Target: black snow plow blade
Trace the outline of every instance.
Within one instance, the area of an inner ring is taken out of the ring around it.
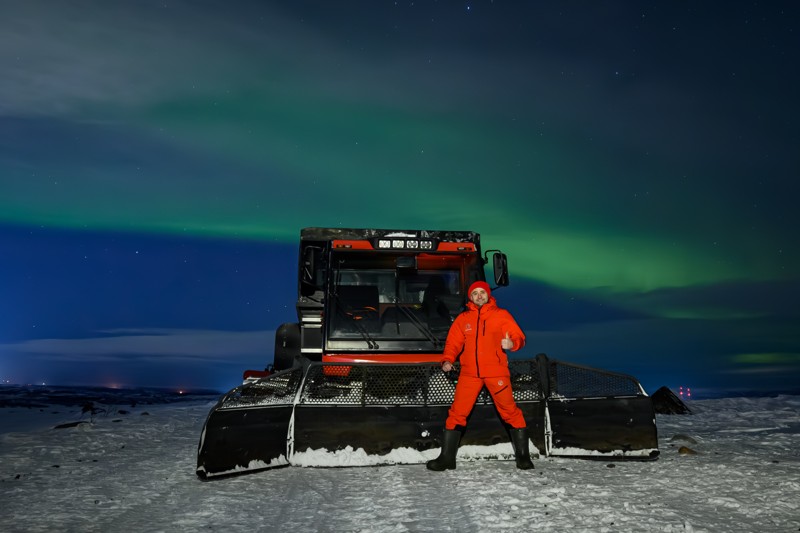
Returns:
[[[203,479],[289,465],[322,466],[348,465],[341,455],[355,451],[370,457],[368,464],[420,463],[437,455],[443,427],[454,393],[457,378],[444,375],[436,364],[334,364],[312,363],[306,367],[296,367],[235,388],[220,399],[207,418],[198,448],[197,475]],[[552,360],[540,354],[536,359],[510,361],[514,396],[526,419],[529,436],[537,452],[547,456],[651,460],[659,456],[653,404],[634,377]],[[505,458],[513,457],[508,433],[487,392],[481,392],[460,444],[459,453]]]

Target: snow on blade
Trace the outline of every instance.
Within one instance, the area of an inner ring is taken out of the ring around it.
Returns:
[[[384,455],[372,454],[367,454],[363,448],[353,449],[350,445],[341,450],[330,451],[325,448],[294,453],[290,462],[293,466],[310,467],[347,467],[370,466],[401,464],[421,464],[439,456],[440,448],[419,451],[409,448],[397,448]],[[457,458],[468,461],[486,459],[513,460],[514,454],[510,442],[487,446],[466,445],[459,448]],[[531,452],[534,456],[538,456],[538,449],[531,443]]]
[[[552,448],[549,455],[556,457],[562,456],[569,457],[640,457],[645,458],[650,457],[653,453],[659,451],[656,449],[646,449],[629,451],[619,450],[614,450],[610,452],[602,452],[595,450],[591,450],[569,447],[563,448]]]
[[[430,450],[421,452],[408,448],[398,448],[385,455],[367,454],[363,448],[353,449],[350,445],[341,450],[330,451],[325,448],[294,453],[291,460],[291,465],[305,467],[335,467],[368,466],[399,464],[418,464],[434,458],[438,455],[438,451]]]
[[[249,462],[247,466],[236,466],[235,468],[224,471],[210,473],[206,473],[207,477],[216,477],[252,471],[278,467],[288,465],[289,463],[284,455],[282,455],[267,462],[259,460],[253,460]],[[200,471],[205,472],[205,470],[202,466],[198,468],[198,472]]]

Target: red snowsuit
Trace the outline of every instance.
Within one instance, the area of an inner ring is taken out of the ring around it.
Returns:
[[[494,298],[490,297],[487,303],[479,307],[470,301],[467,305],[467,309],[456,318],[449,331],[443,355],[443,361],[454,363],[456,358],[460,358],[461,370],[455,392],[454,401],[450,408],[446,422],[446,428],[451,430],[459,426],[466,427],[466,421],[484,384],[492,397],[498,411],[505,422],[515,428],[525,428],[526,423],[521,411],[514,401],[510,384],[510,375],[507,356],[501,345],[501,341],[508,334],[514,344],[512,351],[516,351],[524,346],[525,336],[509,312],[498,307]]]

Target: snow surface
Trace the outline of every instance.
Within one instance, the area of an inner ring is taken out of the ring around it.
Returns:
[[[431,472],[421,465],[320,468],[289,467],[203,482],[195,476],[195,453],[204,421],[216,398],[158,405],[105,406],[106,412],[91,417],[76,406],[0,407],[0,532],[70,531],[136,532],[141,531],[199,531],[439,532],[526,531],[617,532],[784,532],[800,530],[800,395],[771,398],[729,398],[691,401],[692,415],[657,415],[661,458],[653,462],[617,462],[554,458],[538,458],[534,471],[518,471],[510,460],[462,460],[455,471]],[[370,464],[373,459],[354,449],[346,453],[346,464]],[[56,424],[85,421],[71,428],[53,429]]]

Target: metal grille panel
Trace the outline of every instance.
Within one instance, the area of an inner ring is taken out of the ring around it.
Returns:
[[[445,375],[436,364],[361,364],[353,365],[312,363],[309,367],[298,403],[306,405],[394,406],[399,405],[419,406],[450,405],[453,401],[459,367],[453,372]],[[638,396],[643,394],[637,380],[630,376],[551,360],[548,365],[550,398],[582,398],[624,396]],[[298,367],[237,387],[223,398],[221,409],[263,406],[293,405],[303,377],[303,369]],[[509,362],[513,394],[516,402],[545,400],[540,367],[538,360],[515,360]],[[478,398],[477,404],[492,404],[491,396],[484,387]]]
[[[300,398],[300,404],[319,405],[323,404],[346,405],[435,405],[451,403],[456,383],[449,378],[435,365],[400,365],[388,364],[366,365],[352,365],[314,364],[309,367],[305,385]]]
[[[240,408],[257,406],[284,405],[292,405],[302,379],[302,368],[295,368],[272,375],[254,382],[242,385],[232,390],[223,400],[221,409]]]
[[[305,385],[300,397],[300,404],[317,405],[450,405],[453,401],[459,368],[457,364],[455,372],[444,374],[437,365],[397,365],[391,364],[357,365],[313,364],[309,367]],[[539,400],[543,398],[537,366],[534,361],[515,361],[510,364],[515,401]],[[476,403],[487,404],[492,403],[491,397],[484,388]]]
[[[509,361],[509,368],[511,375],[512,389],[515,402],[542,400],[545,396],[541,385],[542,381],[536,360],[518,360],[514,361]],[[482,394],[489,396],[485,388]]]
[[[550,361],[549,374],[551,397],[578,398],[624,396],[635,396],[642,395],[641,387],[636,379],[628,375],[603,371],[587,367],[554,361]]]

